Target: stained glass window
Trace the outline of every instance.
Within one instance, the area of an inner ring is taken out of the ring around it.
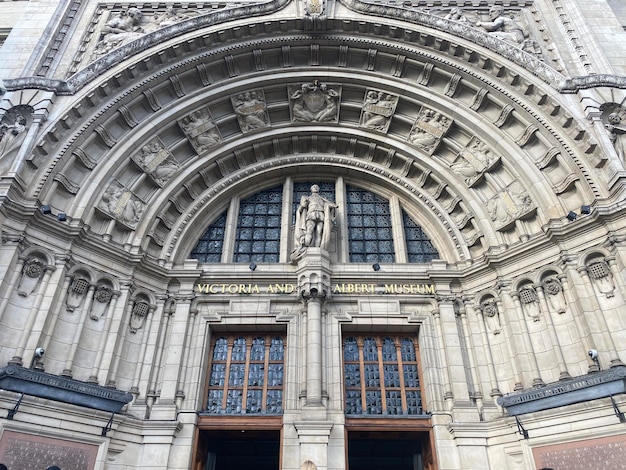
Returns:
[[[232,335],[218,338],[213,342],[206,410],[210,414],[281,414],[283,409],[284,355],[285,346],[283,337],[274,335]]]
[[[388,201],[372,192],[347,185],[346,192],[347,199],[346,216],[349,238],[349,261],[354,262],[394,262],[395,258],[390,209]]]
[[[221,216],[210,225],[204,234],[197,243],[190,255],[190,258],[196,259],[204,263],[219,263],[221,259],[226,223],[226,211]]]
[[[343,350],[345,396],[346,415],[387,416],[410,416],[423,414],[418,364],[414,338],[395,335],[356,335],[344,337]]]
[[[402,213],[405,236],[407,248],[407,258],[409,263],[424,263],[439,258],[439,255],[429,238],[424,232],[421,227],[414,222],[404,210]]]
[[[279,262],[281,226],[282,198],[282,187],[276,187],[256,194],[240,202],[236,238],[235,243],[234,262]]]

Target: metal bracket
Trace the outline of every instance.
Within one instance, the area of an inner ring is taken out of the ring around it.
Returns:
[[[614,411],[616,415],[619,419],[621,423],[626,423],[626,418],[623,412],[620,411],[612,395],[610,397]]]
[[[21,394],[13,409],[9,411],[6,419],[9,420],[13,420],[13,419],[19,408],[23,399],[25,393],[21,393]]]
[[[105,427],[102,429],[101,436],[106,437],[107,433],[112,429],[112,424],[115,413],[112,413],[112,414]]]
[[[517,416],[515,416],[516,423],[518,428],[518,433],[522,435],[525,438],[523,439],[528,439],[529,437],[528,431],[523,427],[521,422]]]

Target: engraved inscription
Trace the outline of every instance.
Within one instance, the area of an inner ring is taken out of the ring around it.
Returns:
[[[605,438],[594,439],[551,446],[539,447],[532,450],[537,468],[548,468],[574,470],[586,470],[598,467],[601,461],[601,468],[615,470],[626,470],[626,436],[622,435]]]

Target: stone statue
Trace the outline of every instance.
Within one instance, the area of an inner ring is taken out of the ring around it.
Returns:
[[[296,88],[290,87],[289,92],[292,122],[338,122],[339,101],[341,93],[316,80],[312,83],[304,84]]]
[[[624,162],[626,152],[624,148],[623,137],[620,137],[626,134],[626,125],[623,121],[621,115],[624,111],[622,109],[622,113],[615,111],[611,112],[606,118],[606,122],[605,127],[609,133],[609,136],[614,145],[616,152]]]
[[[26,130],[27,122],[26,118],[21,114],[17,113],[13,123],[0,123],[0,157],[6,156],[10,150],[19,145],[22,139],[24,131]]]
[[[145,32],[141,25],[142,13],[137,7],[132,7],[127,10],[119,13],[108,21],[102,29],[102,37],[99,43],[97,44],[94,53],[95,59],[117,48],[142,36]]]
[[[491,7],[489,11],[489,17],[490,21],[477,21],[476,26],[481,27],[494,37],[521,45],[528,35],[516,21],[509,17],[504,15],[504,7],[497,5]]]
[[[463,12],[461,8],[457,7],[455,7],[451,9],[451,11],[443,18],[450,20],[458,22],[467,23],[468,19]]]
[[[302,196],[296,215],[295,238],[295,247],[292,259],[302,253],[309,247],[318,247],[326,249],[329,241],[333,222],[335,217],[336,204],[329,200],[323,197],[319,193],[320,189],[318,185],[312,185],[310,196]]]

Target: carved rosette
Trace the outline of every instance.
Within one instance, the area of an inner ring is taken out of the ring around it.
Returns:
[[[45,272],[47,265],[42,260],[33,257],[25,261],[17,291],[19,296],[26,297],[32,293],[41,280]]]
[[[422,107],[414,124],[413,125],[408,137],[408,142],[413,145],[419,148],[430,155],[434,153],[440,142],[452,125],[453,121],[439,112],[427,107]]]
[[[548,304],[552,310],[560,314],[566,313],[567,303],[563,291],[563,287],[560,280],[555,277],[544,279],[542,285]]]
[[[495,335],[498,335],[501,331],[501,325],[498,307],[496,301],[493,299],[483,301],[480,305],[479,310],[482,312],[485,322],[489,331]]]
[[[91,308],[90,317],[92,320],[97,321],[105,315],[106,313],[112,298],[113,298],[113,293],[112,289],[108,285],[100,284],[96,289],[93,296],[94,300]]]
[[[222,140],[219,130],[212,118],[208,108],[197,110],[178,120],[178,124],[183,131],[193,147],[198,154],[204,153],[219,144]]]

